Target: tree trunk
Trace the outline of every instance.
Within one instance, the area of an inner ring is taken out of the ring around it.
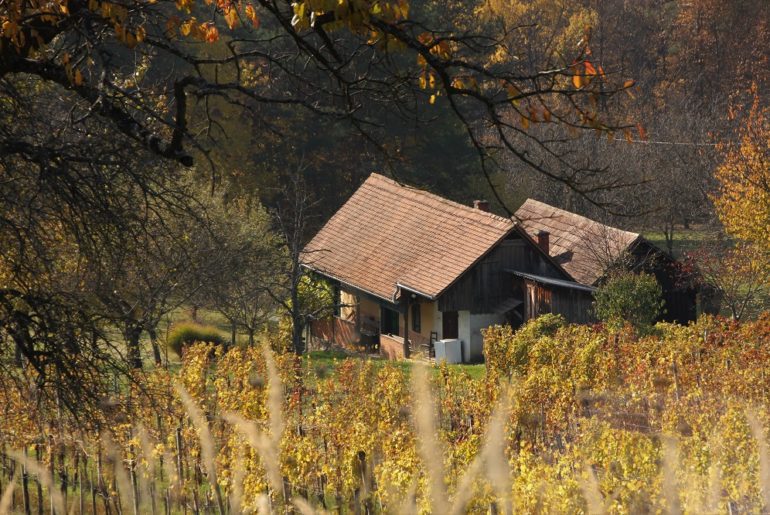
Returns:
[[[237,326],[235,322],[231,320],[231,347],[235,347],[236,343],[237,335]]]
[[[302,318],[300,314],[295,311],[297,310],[292,310],[292,343],[295,354],[299,356],[303,354],[304,350],[302,335],[303,327]]]
[[[127,348],[127,353],[130,366],[135,369],[142,369],[142,364],[140,342],[139,342],[142,330],[142,326],[135,324],[128,324],[125,331],[125,337]]]
[[[162,365],[162,358],[160,349],[157,338],[157,332],[155,327],[148,327],[147,331],[149,335],[155,364],[158,367]]]
[[[248,337],[248,342],[250,347],[253,347],[255,343],[254,339],[255,329],[250,327],[248,329],[247,327]]]
[[[299,304],[299,282],[301,272],[297,261],[292,273],[291,305],[292,333],[292,346],[296,355],[302,355],[304,351],[302,336],[304,326],[304,322]]]
[[[16,342],[14,347],[15,351],[14,356],[14,360],[17,367],[22,368],[23,368],[24,364],[23,354],[22,351],[21,347],[18,342]]]

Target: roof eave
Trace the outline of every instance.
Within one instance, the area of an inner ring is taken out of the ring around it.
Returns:
[[[300,266],[306,269],[340,283],[349,287],[360,291],[377,298],[385,301],[391,304],[396,304],[393,300],[389,298],[371,291],[365,288],[347,281],[322,270],[313,267],[308,264],[303,263]]]

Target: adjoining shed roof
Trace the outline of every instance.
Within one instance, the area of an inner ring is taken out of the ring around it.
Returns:
[[[410,291],[416,291],[430,298],[436,298],[516,227],[512,220],[454,202],[418,189],[402,185],[379,174],[372,174],[306,246],[303,264],[308,268],[386,300],[393,301],[399,286]]]
[[[516,212],[514,216],[531,237],[536,238],[540,231],[549,232],[549,253],[577,282],[587,285],[594,285],[606,272],[607,268],[641,239],[641,235],[602,224],[580,215],[551,206],[533,199],[528,199]]]
[[[572,289],[589,292],[594,292],[597,288],[592,286],[584,285],[576,282],[568,281],[532,274],[522,272],[514,270],[506,270],[516,276],[520,277],[544,284],[568,289]]]

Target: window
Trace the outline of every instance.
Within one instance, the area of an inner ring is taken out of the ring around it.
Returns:
[[[333,313],[335,317],[340,317],[341,313],[341,303],[342,305],[341,296],[341,290],[339,285],[333,285]]]
[[[421,332],[421,305],[417,303],[411,305],[411,309],[412,329],[415,332]]]

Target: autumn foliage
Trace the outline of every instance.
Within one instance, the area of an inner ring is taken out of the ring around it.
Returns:
[[[533,321],[518,332],[498,326],[486,331],[487,375],[475,380],[460,369],[438,366],[429,373],[430,398],[422,369],[354,358],[339,360],[332,367],[291,356],[266,354],[259,348],[189,347],[178,375],[161,369],[143,376],[134,388],[118,390],[97,419],[83,427],[56,418],[54,405],[33,411],[34,390],[6,385],[4,414],[0,426],[6,454],[20,466],[27,459],[32,504],[36,503],[34,460],[53,473],[67,506],[85,503],[86,511],[127,510],[133,502],[142,510],[163,507],[231,511],[277,511],[289,503],[305,510],[435,511],[440,506],[454,512],[486,512],[492,505],[518,512],[578,512],[601,508],[611,513],[682,510],[689,512],[740,510],[756,512],[767,506],[767,418],[770,318],[742,324],[706,317],[689,327],[659,324],[654,334],[640,338],[629,328],[613,334],[601,328],[567,325],[556,316]],[[24,503],[18,476],[14,505],[19,509]],[[447,490],[442,498],[432,495],[435,489]]]
[[[754,98],[739,134],[739,142],[731,144],[727,142],[720,147],[725,155],[723,164],[714,172],[720,186],[718,194],[713,198],[721,221],[728,233],[741,240],[757,246],[765,251],[770,253],[770,121],[767,108],[760,105],[758,97],[755,90]]]

